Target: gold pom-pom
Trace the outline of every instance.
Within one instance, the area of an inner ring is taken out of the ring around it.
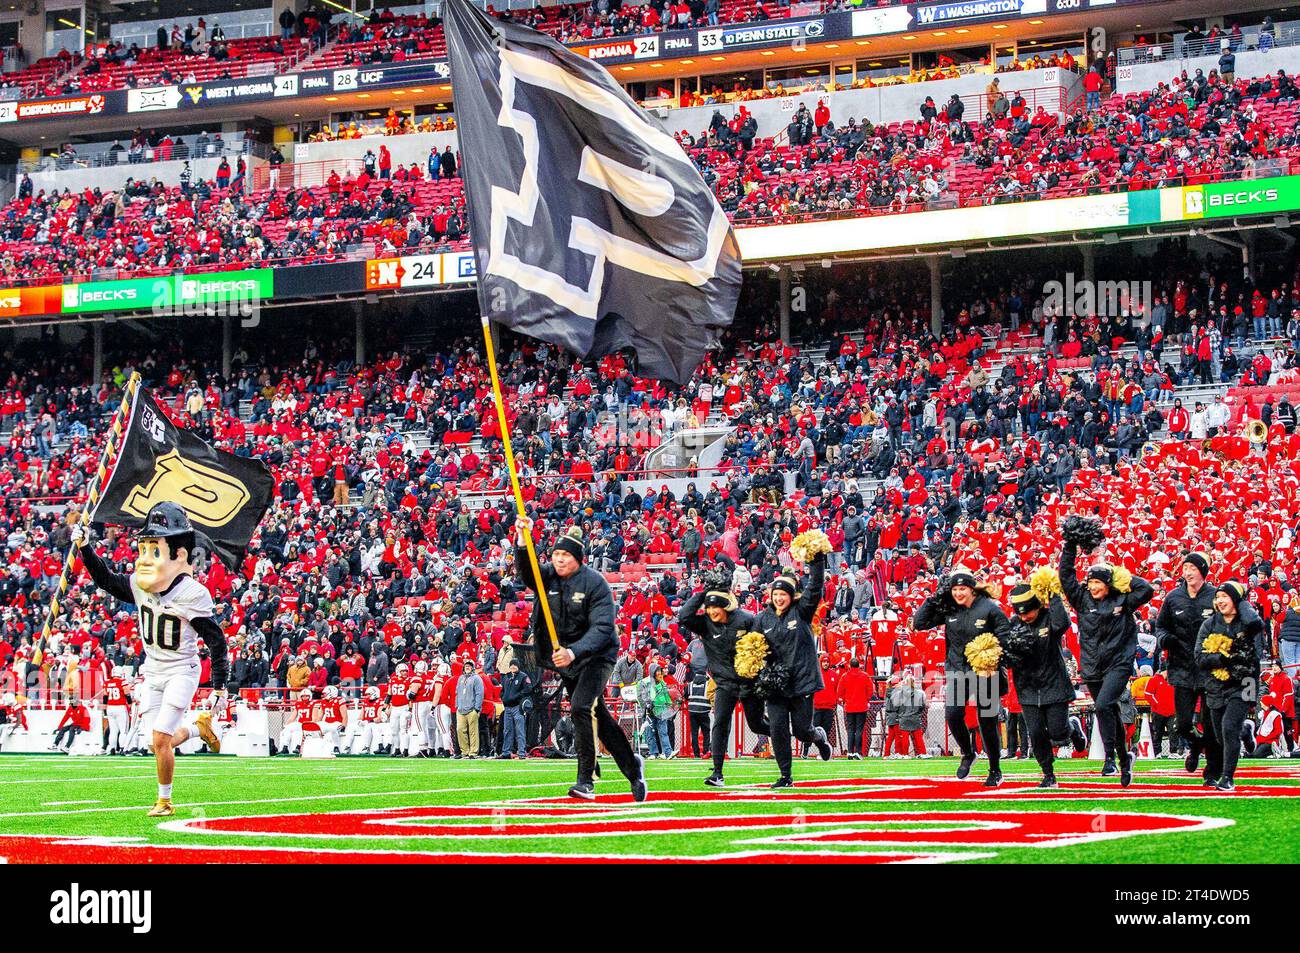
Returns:
[[[738,675],[744,678],[754,678],[765,666],[769,648],[767,641],[760,632],[739,632],[735,655],[735,669]]]
[[[1114,564],[1111,568],[1112,574],[1111,588],[1121,593],[1127,593],[1131,591],[1132,575],[1124,566]]]
[[[1211,654],[1217,653],[1226,657],[1230,654],[1233,642],[1232,638],[1220,633],[1211,633],[1203,642],[1202,648],[1206,653]]]
[[[1032,571],[1027,583],[1035,596],[1045,607],[1053,596],[1061,594],[1062,590],[1058,570],[1045,566]]]
[[[800,563],[809,563],[820,553],[831,553],[833,549],[829,539],[821,529],[812,529],[800,534],[794,538],[790,546],[791,556]]]
[[[1211,675],[1217,680],[1222,681],[1227,681],[1229,677],[1229,673],[1227,669],[1216,669],[1211,671]]]
[[[964,653],[967,661],[976,675],[987,676],[996,673],[1002,653],[1002,648],[996,637],[990,634],[979,635],[965,646]]]

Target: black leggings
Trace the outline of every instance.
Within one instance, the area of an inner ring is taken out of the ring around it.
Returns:
[[[813,697],[811,693],[798,696],[769,699],[766,704],[773,753],[778,765],[781,777],[789,777],[791,773],[792,757],[792,738],[806,745],[813,741],[814,733],[812,724],[813,712]]]
[[[1209,721],[1213,722],[1216,738],[1221,746],[1221,760],[1219,777],[1229,781],[1233,780],[1241,748],[1241,734],[1243,725],[1253,706],[1239,697],[1232,697],[1221,705],[1211,703],[1209,710]]]
[[[1071,739],[1068,701],[1043,705],[1021,704],[1034,757],[1046,776],[1053,773],[1055,748],[1069,743]]]
[[[757,735],[768,736],[770,732],[762,701],[752,695],[742,697],[738,688],[716,682],[711,737],[711,748],[714,770],[721,774],[730,740],[732,719],[737,702],[742,706],[747,726]]]
[[[964,757],[974,757],[974,750],[969,730],[966,725],[966,707],[962,705],[945,705],[945,717],[948,728]],[[992,715],[981,714],[978,718],[979,730],[983,745],[990,762],[990,770],[999,767],[1001,744],[999,733],[999,720],[996,713]]]
[[[1124,736],[1119,707],[1119,701],[1128,684],[1129,674],[1125,669],[1115,668],[1108,671],[1099,679],[1088,680],[1087,685],[1094,701],[1096,716],[1103,745],[1106,759],[1115,759],[1125,749]]]

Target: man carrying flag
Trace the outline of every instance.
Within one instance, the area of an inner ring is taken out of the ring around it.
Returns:
[[[272,480],[264,464],[217,451],[170,422],[150,396],[136,388],[116,465],[101,498],[91,492],[92,515],[71,512],[72,542],[95,585],[114,598],[136,606],[140,636],[145,652],[142,722],[151,735],[158,777],[158,798],[148,817],[174,815],[171,798],[176,748],[197,733],[214,753],[220,752],[220,741],[211,726],[211,713],[223,702],[229,668],[224,631],[215,619],[216,612],[210,592],[192,575],[196,552],[211,550],[233,565],[240,559],[270,500]],[[114,572],[93,549],[90,522],[139,525],[134,570],[128,574]],[[185,724],[200,681],[199,639],[211,652],[212,705]],[[197,532],[194,522],[208,532]]]
[[[491,320],[589,359],[631,349],[640,374],[685,384],[733,318],[742,280],[738,246],[723,209],[678,142],[655,125],[603,68],[537,31],[489,18],[466,0],[446,0],[443,10],[486,349],[502,442],[517,510],[518,567],[521,578],[536,592],[533,636],[539,655],[560,670],[573,706],[580,775],[570,795],[591,799],[597,733],[631,782],[635,801],[646,797],[644,771],[600,700],[617,649],[611,607],[599,625],[587,626],[588,597],[609,607],[608,583],[581,564],[583,544],[567,533],[561,535],[546,570],[539,565],[515,465],[490,328]]]

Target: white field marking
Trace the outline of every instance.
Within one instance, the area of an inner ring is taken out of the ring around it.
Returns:
[[[189,850],[246,850],[300,854],[306,850],[322,854],[357,854],[431,858],[468,855],[468,851],[410,851],[399,849],[306,848],[283,846],[260,846],[241,848],[237,845],[189,844],[184,845],[143,843],[143,838],[71,835],[64,837],[45,834],[7,834],[4,836],[49,839],[61,845],[114,846],[163,850],[174,847]],[[609,855],[503,852],[471,852],[474,858],[514,858],[569,860],[696,862],[731,861],[772,854],[768,851],[747,851],[706,855],[663,855],[651,854],[629,855],[619,854]],[[995,853],[927,853],[918,857],[915,852],[863,851],[865,857],[887,856],[916,857],[899,863],[935,863],[996,857]],[[796,852],[786,852],[789,857],[806,856],[841,858],[854,855],[841,852],[801,850]]]
[[[528,784],[500,785],[405,790],[378,792],[368,791],[340,794],[331,794],[240,800],[187,802],[178,806],[178,810],[223,806],[237,806],[261,804],[276,804],[323,800],[352,799],[421,795],[438,795],[482,791],[498,791],[506,789],[520,789],[555,788],[555,782],[539,783]],[[76,809],[71,811],[37,811],[0,813],[0,818],[59,816],[70,814],[102,813],[140,810],[140,805]]]
[[[91,800],[75,800],[42,802],[42,806],[80,805],[83,804],[101,804],[102,800],[89,799]]]

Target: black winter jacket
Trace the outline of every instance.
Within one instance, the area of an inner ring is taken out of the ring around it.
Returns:
[[[1260,668],[1259,637],[1263,627],[1262,620],[1251,605],[1243,600],[1239,606],[1237,614],[1229,624],[1217,610],[1203,623],[1197,635],[1196,660],[1202,675],[1207,701],[1214,707],[1222,707],[1231,699],[1238,698],[1253,704],[1258,698]],[[1205,652],[1204,645],[1206,638],[1215,633],[1225,635],[1233,640],[1228,655]],[[1212,673],[1216,670],[1226,670],[1229,676],[1226,680],[1215,678]]]
[[[1206,582],[1194,598],[1188,592],[1185,581],[1180,583],[1166,595],[1154,627],[1159,649],[1166,650],[1168,663],[1166,677],[1170,685],[1183,688],[1201,688],[1203,678],[1197,664],[1197,636],[1203,624],[1213,613],[1214,586]]]
[[[1020,663],[1012,667],[1018,700],[1023,705],[1043,705],[1068,702],[1074,699],[1073,687],[1062,653],[1062,640],[1072,628],[1069,615],[1060,596],[1056,594],[1031,626],[1018,616],[1009,621],[1008,638],[1014,638],[1018,635],[1028,635],[1032,640],[1033,648]]]
[[[1095,600],[1084,585],[1078,581],[1076,568],[1077,546],[1067,541],[1062,552],[1059,573],[1063,592],[1076,614],[1079,629],[1081,658],[1080,673],[1084,679],[1090,681],[1099,679],[1112,669],[1133,669],[1137,648],[1136,611],[1153,597],[1154,589],[1146,580],[1133,576],[1129,593],[1121,593],[1113,590],[1103,600]]]
[[[562,579],[550,563],[542,563],[539,568],[560,645],[573,651],[575,659],[567,671],[575,673],[592,660],[608,662],[611,666],[617,659],[620,644],[615,629],[615,611],[610,585],[599,572],[584,564],[573,575]],[[546,626],[540,603],[534,603],[531,624],[539,665],[554,669]],[[516,548],[516,566],[525,585],[537,594],[538,590],[526,549]]]
[[[994,601],[986,595],[979,593],[970,607],[964,608],[956,605],[947,591],[942,591],[923,601],[913,618],[913,628],[925,631],[943,626],[946,642],[945,673],[970,672],[971,668],[965,656],[965,647],[979,635],[991,634],[1000,640],[1005,636],[1009,625],[1007,617]]]
[[[811,624],[824,591],[826,554],[819,554],[811,563],[802,594],[782,615],[770,607],[760,612],[755,622],[755,630],[763,634],[769,646],[768,664],[782,664],[790,670],[791,676],[789,695],[793,697],[815,693],[824,687],[818,656],[817,644]]]
[[[727,623],[719,625],[714,623],[701,611],[706,592],[702,591],[689,597],[677,613],[678,626],[700,637],[707,660],[707,670],[717,684],[727,685],[743,692],[752,687],[754,680],[742,678],[734,669],[736,644],[741,633],[755,630],[755,616],[748,611],[738,609],[730,613]],[[695,667],[696,661],[693,656],[691,666]]]

